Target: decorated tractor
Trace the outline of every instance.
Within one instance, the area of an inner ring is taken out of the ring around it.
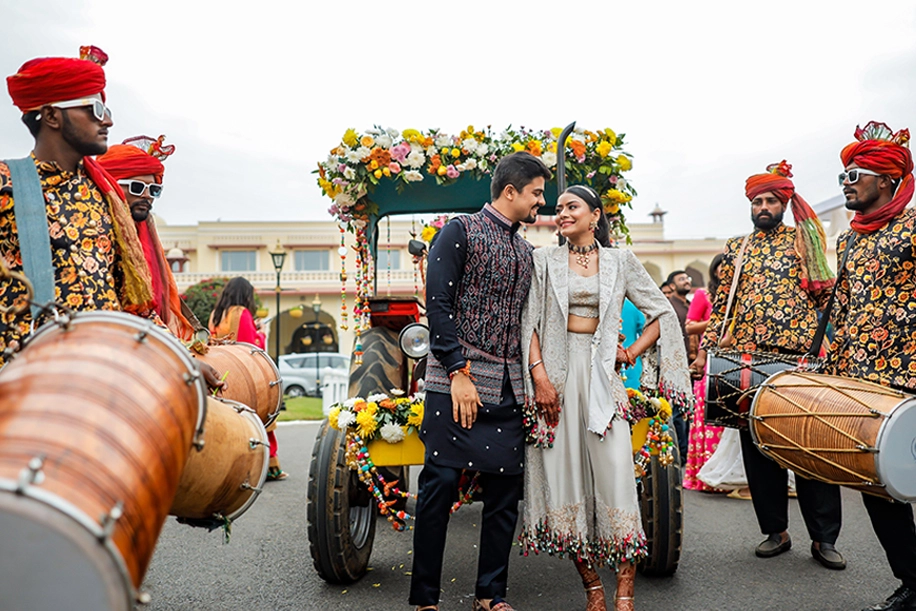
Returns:
[[[311,460],[307,500],[307,519],[310,550],[317,573],[329,583],[342,584],[358,581],[367,571],[379,516],[383,514],[396,530],[409,530],[408,503],[409,466],[424,464],[424,447],[417,434],[423,415],[423,378],[429,343],[428,329],[422,324],[424,305],[419,297],[376,297],[376,276],[373,269],[381,219],[398,214],[426,215],[475,213],[489,200],[490,172],[502,156],[524,149],[542,158],[558,179],[548,183],[542,215],[552,215],[554,202],[568,175],[571,182],[590,184],[601,194],[613,231],[620,240],[628,239],[621,207],[627,207],[635,192],[621,174],[631,168],[630,158],[621,151],[624,137],[609,130],[590,132],[569,126],[564,130],[507,130],[499,135],[470,127],[457,136],[428,132],[375,129],[361,135],[349,129],[326,162],[319,165],[319,185],[334,202],[331,209],[342,229],[356,233],[356,297],[352,321],[356,336],[349,378],[348,401],[335,405],[318,432]],[[682,527],[682,492],[669,404],[647,392],[631,391],[629,400],[650,415],[632,427],[635,475],[639,478],[642,517],[650,552],[639,566],[644,575],[666,576],[675,573],[680,558]],[[422,271],[427,243],[411,239],[409,250]],[[468,472],[458,505],[473,500],[475,474]],[[429,240],[446,217],[441,216],[416,237]],[[558,142],[567,143],[558,156]]]

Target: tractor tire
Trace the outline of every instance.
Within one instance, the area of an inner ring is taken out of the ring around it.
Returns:
[[[345,436],[333,428],[325,421],[319,431],[312,454],[307,493],[307,530],[310,551],[315,568],[321,578],[331,584],[347,584],[355,582],[366,573],[374,541],[377,511],[367,491],[346,464],[345,453]]]
[[[675,574],[679,563],[682,543],[683,525],[683,492],[680,463],[677,461],[667,467],[660,465],[657,457],[653,456],[640,486],[640,506],[644,531],[647,537],[648,554],[639,564],[639,571],[646,576],[669,576]],[[675,436],[671,426],[672,438]],[[676,437],[673,442],[677,447]]]

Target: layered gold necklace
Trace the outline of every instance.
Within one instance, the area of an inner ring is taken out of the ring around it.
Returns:
[[[587,270],[590,260],[591,253],[597,249],[599,245],[596,241],[587,246],[577,246],[568,241],[567,240],[567,245],[570,251],[576,254],[575,262]]]

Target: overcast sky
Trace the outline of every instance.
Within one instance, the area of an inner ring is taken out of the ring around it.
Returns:
[[[119,0],[0,0],[0,73],[12,75],[24,61],[37,56],[75,56],[81,44],[95,44],[109,53],[107,96],[115,118],[111,144],[136,135],[165,136],[178,150],[166,163],[165,191],[155,210],[168,224],[187,224],[202,220],[324,220],[330,200],[322,196],[312,172],[349,127],[440,128],[452,134],[467,126],[552,128],[576,120],[581,127],[625,132],[635,166],[628,178],[640,193],[628,218],[643,223],[656,202],[667,210],[666,237],[726,237],[749,228],[749,206],[743,192],[745,178],[786,157],[794,166],[796,190],[813,204],[838,194],[839,150],[851,140],[855,126],[874,119],[916,131],[916,5],[911,0],[718,2],[573,0],[555,3],[488,2],[236,1],[162,0],[142,3]],[[33,143],[8,97],[0,107],[0,158],[23,156]]]

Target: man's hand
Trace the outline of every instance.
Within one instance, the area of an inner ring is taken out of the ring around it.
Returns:
[[[535,389],[535,403],[539,412],[550,426],[557,426],[559,417],[559,396],[543,368],[535,368],[535,372],[540,371],[539,373],[535,373],[532,378]]]
[[[455,422],[460,424],[463,428],[470,429],[476,420],[478,407],[482,406],[476,387],[471,379],[464,372],[459,372],[452,377],[451,384],[451,395],[453,407],[453,418]]]
[[[689,365],[691,376],[694,380],[702,379],[705,373],[707,357],[707,353],[704,349],[699,349],[695,361]]]
[[[227,389],[228,385],[226,381],[221,379],[219,372],[208,363],[198,360],[199,369],[205,381],[207,386],[210,391],[223,390]]]

